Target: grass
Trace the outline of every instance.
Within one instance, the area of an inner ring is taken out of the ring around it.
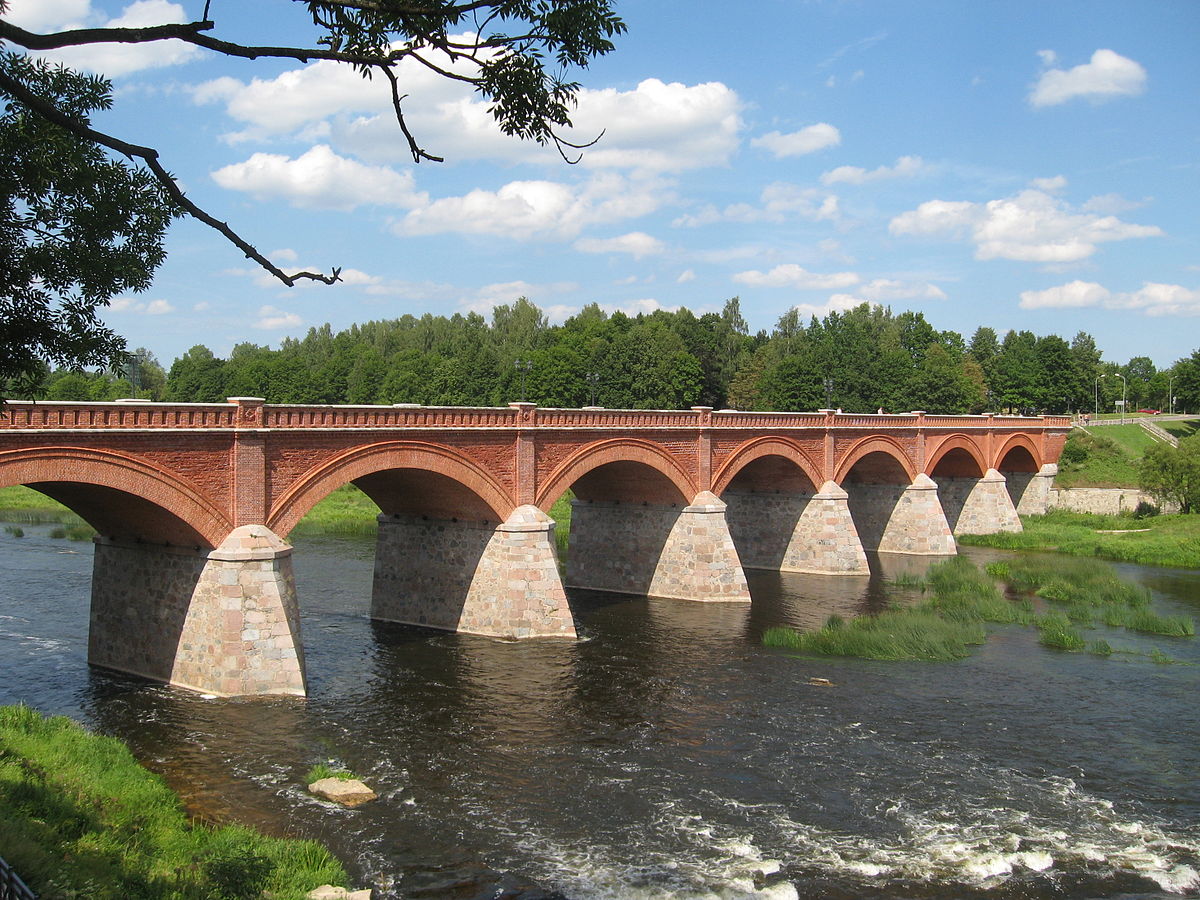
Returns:
[[[1055,479],[1056,486],[1063,488],[1086,487],[1123,487],[1138,484],[1138,462],[1153,440],[1146,431],[1136,424],[1106,426],[1089,431],[1084,429],[1072,429],[1059,462],[1059,472]]]
[[[1185,568],[1200,568],[1200,515],[1163,515],[1137,519],[1126,516],[1107,516],[1052,510],[1045,515],[1022,517],[1023,532],[986,535],[963,535],[955,537],[960,544],[1016,550],[1045,550],[1070,555],[1114,560],[1141,564]],[[1126,533],[1102,533],[1111,531]]]
[[[1178,438],[1188,437],[1200,431],[1200,419],[1188,419],[1186,420],[1171,420],[1156,422],[1159,426],[1169,433]]]
[[[315,782],[329,778],[345,781],[353,780],[359,777],[352,772],[344,769],[336,769],[325,763],[320,763],[313,766],[306,774],[304,778],[304,783],[309,786]]]
[[[885,660],[952,660],[967,657],[971,645],[984,643],[986,624],[1035,625],[1039,633],[1039,643],[1049,648],[1074,652],[1088,647],[1079,630],[1099,624],[1168,637],[1192,637],[1196,628],[1190,616],[1164,616],[1150,609],[1150,591],[1119,578],[1109,566],[1093,562],[1042,558],[1020,558],[979,569],[964,556],[932,566],[924,579],[905,578],[905,587],[919,587],[931,596],[914,607],[889,609],[879,614],[846,621],[832,616],[818,632],[800,632],[785,628],[768,629],[763,635],[763,644],[819,655],[848,656]],[[1088,648],[1096,655],[1109,656],[1114,652],[1107,642],[1099,639]],[[1052,607],[1040,615],[1035,615],[1034,596]],[[1002,593],[997,582],[1004,583],[1009,590]]]
[[[241,826],[210,827],[189,822],[177,798],[160,778],[140,767],[122,742],[89,733],[76,723],[61,717],[48,718],[23,705],[0,707],[0,809],[0,852],[37,894],[46,897],[104,900],[208,900],[212,898],[300,898],[323,883],[346,884],[346,872],[328,850],[315,842],[272,838]]]

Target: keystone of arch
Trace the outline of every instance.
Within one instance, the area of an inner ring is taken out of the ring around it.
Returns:
[[[614,462],[637,462],[656,470],[670,481],[679,491],[687,504],[698,494],[698,486],[670,452],[653,442],[630,438],[614,438],[600,441],[586,446],[570,456],[552,472],[537,492],[536,506],[547,511],[564,491],[585,474],[606,464]]]
[[[824,480],[821,468],[814,463],[799,445],[790,440],[774,437],[759,437],[748,441],[736,448],[714,475],[712,492],[718,496],[722,494],[739,472],[754,460],[768,456],[780,456],[792,462],[806,475],[817,491]]]
[[[939,439],[932,452],[928,456],[925,471],[926,475],[932,473],[943,457],[953,449],[963,449],[978,466],[981,477],[991,468],[977,442],[967,435],[960,433],[955,433]]]
[[[143,499],[180,519],[207,541],[211,547],[218,547],[234,527],[226,514],[200,491],[176,475],[141,460],[110,451],[64,446],[0,452],[0,484],[27,484],[53,482],[95,485],[120,491]]]
[[[1039,471],[1044,462],[1042,455],[1035,443],[1026,433],[1016,433],[1009,436],[996,452],[990,467],[999,470],[1002,462],[1009,452],[1018,447],[1023,448],[1028,451],[1032,458],[1035,466]]]
[[[309,471],[283,493],[270,512],[267,525],[278,534],[286,535],[317,502],[338,487],[364,476],[392,469],[413,469],[434,472],[455,480],[473,492],[490,507],[499,521],[504,522],[516,506],[506,490],[474,461],[450,447],[414,441],[395,441],[364,446],[340,454]]]
[[[850,447],[837,466],[833,480],[840,486],[856,463],[871,453],[880,452],[892,457],[902,468],[911,484],[916,478],[919,472],[901,444],[885,434],[861,439]]]

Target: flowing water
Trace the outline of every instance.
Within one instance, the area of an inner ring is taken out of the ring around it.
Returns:
[[[1200,895],[1200,647],[1197,642],[1097,629],[1119,652],[1107,658],[1045,650],[1031,628],[999,627],[968,660],[947,664],[802,658],[760,646],[761,631],[773,625],[816,626],[833,611],[846,615],[881,607],[898,590],[866,578],[752,575],[752,606],[728,606],[576,593],[571,599],[584,639],[577,642],[504,642],[370,622],[371,544],[356,540],[298,539],[295,560],[310,688],[309,699],[219,700],[90,669],[85,662],[91,547],[48,538],[48,528],[27,525],[25,538],[0,537],[0,699],[69,715],[128,742],[145,765],[163,774],[197,815],[325,841],[376,896],[402,898],[932,898],[1155,898]],[[309,797],[300,781],[312,764],[331,760],[352,769],[382,794],[375,802],[348,811]],[[1200,616],[1200,572],[1121,566],[1122,574],[1151,587],[1159,610]],[[1156,647],[1177,662],[1161,665],[1147,656]]]

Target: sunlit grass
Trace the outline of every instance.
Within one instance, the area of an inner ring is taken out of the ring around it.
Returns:
[[[799,632],[786,628],[770,628],[763,634],[763,643],[768,646],[782,647],[806,653],[834,656],[847,656],[883,660],[910,660],[941,661],[961,659],[969,655],[968,645],[983,643],[986,637],[983,627],[978,623],[949,620],[936,613],[918,610],[891,610],[872,616],[866,616],[846,622],[834,617],[816,632]]]
[[[1043,516],[1022,516],[1024,531],[984,535],[960,535],[955,538],[960,544],[1014,550],[1047,550],[1066,555],[1183,568],[1200,568],[1200,515],[1163,515],[1139,519],[1134,518],[1073,513],[1061,510],[1053,510]]]
[[[42,897],[161,900],[248,900],[265,896],[298,900],[323,883],[346,884],[346,872],[326,848],[314,842],[271,838],[239,825],[213,828],[190,823],[175,795],[159,777],[141,768],[121,741],[91,734],[63,717],[46,718],[25,706],[0,706],[0,842],[5,858]]]

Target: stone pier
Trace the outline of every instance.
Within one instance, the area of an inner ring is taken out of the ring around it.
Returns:
[[[1049,509],[1053,481],[1058,471],[1057,464],[1050,463],[1041,466],[1037,473],[1013,472],[1007,475],[1008,490],[1019,515],[1044,515]]]
[[[497,637],[576,637],[574,623],[558,571],[553,521],[535,506],[521,506],[501,525],[417,516],[380,516],[371,611],[371,618]]]
[[[630,594],[702,601],[750,602],[750,595],[738,553],[726,522],[726,504],[707,490],[697,495],[687,507],[624,503],[573,501],[566,581],[568,586]]]
[[[728,506],[726,517],[743,567],[800,573],[864,575],[869,574],[867,559],[850,513],[847,492],[830,480],[815,494],[744,492],[727,491],[724,496]]]
[[[849,494],[849,505],[864,548],[884,553],[902,553],[920,555],[952,555],[956,553],[956,544],[939,501],[937,485],[928,475],[918,474],[911,484],[864,483],[852,484]]]
[[[1008,491],[1004,476],[994,469],[990,469],[980,478],[937,478],[938,495],[949,526],[954,535],[967,534],[989,534],[1003,532],[1020,532],[1023,528]]]
[[[206,551],[96,538],[89,641],[89,663],[208,693],[226,696],[280,694],[304,695],[306,690],[300,626],[291,563],[292,548],[263,525],[247,525],[234,530],[216,550]]]

